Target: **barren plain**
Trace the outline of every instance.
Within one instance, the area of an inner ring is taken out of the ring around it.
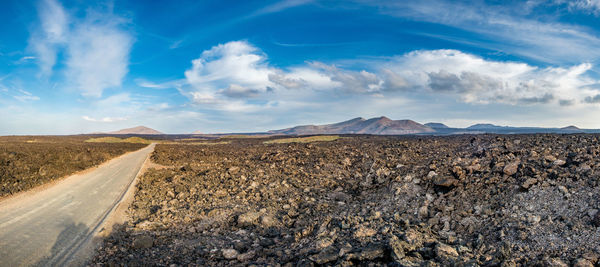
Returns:
[[[80,136],[9,136],[0,138],[0,198],[18,193],[55,180],[100,164],[110,159],[128,152],[140,149],[147,144],[119,143],[98,143],[84,142],[90,137]]]
[[[150,159],[162,166],[148,171],[138,182],[133,203],[129,208],[129,222],[116,227],[100,248],[91,264],[105,266],[227,266],[231,265],[314,266],[326,265],[413,266],[596,266],[600,255],[599,172],[600,137],[596,135],[541,135],[473,135],[438,137],[387,136],[344,136],[310,143],[282,142],[265,142],[273,139],[233,139],[210,146],[158,144]]]

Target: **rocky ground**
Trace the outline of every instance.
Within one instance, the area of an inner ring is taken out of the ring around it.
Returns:
[[[600,137],[595,135],[478,135],[442,137],[386,137],[364,136],[347,137],[333,141],[304,144],[265,144],[259,139],[236,140],[228,144],[209,146],[179,145],[158,145],[152,157],[153,162],[169,167],[149,171],[140,179],[134,201],[129,210],[131,218],[129,223],[117,226],[100,248],[91,265],[164,266],[206,265],[211,266],[241,265],[306,266],[322,265],[417,266],[597,266],[600,253],[600,193],[599,189],[600,161]]]
[[[85,138],[67,136],[63,137],[25,136],[18,136],[14,137],[0,137],[0,197],[11,195],[26,190],[102,163],[121,154],[139,149],[146,145],[119,143],[120,144],[84,143]]]

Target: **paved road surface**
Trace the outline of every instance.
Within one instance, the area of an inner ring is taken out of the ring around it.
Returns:
[[[87,243],[103,221],[120,200],[142,166],[146,158],[154,150],[154,144],[112,160],[93,170],[69,177],[46,189],[36,192],[28,193],[0,202],[0,266],[61,266],[71,262],[73,255],[77,252]]]

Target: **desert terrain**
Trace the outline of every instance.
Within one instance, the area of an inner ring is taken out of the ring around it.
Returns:
[[[7,136],[0,138],[0,198],[9,196],[56,180],[79,171],[98,165],[114,157],[142,148],[146,144],[124,142],[114,143],[85,142],[91,139],[85,136]]]
[[[297,139],[288,137],[252,138],[239,137],[222,140],[204,141],[202,145],[158,144],[150,158],[155,166],[138,179],[133,203],[129,206],[127,223],[116,226],[100,247],[90,265],[95,266],[246,266],[250,265],[295,266],[385,266],[597,266],[600,255],[599,172],[600,136],[584,134],[537,134],[529,135],[381,136],[332,136]]]

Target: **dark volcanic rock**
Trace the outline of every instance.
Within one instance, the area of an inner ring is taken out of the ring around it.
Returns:
[[[264,139],[231,139],[231,144],[208,146],[180,145],[158,145],[151,159],[170,168],[149,171],[140,178],[134,200],[129,210],[133,221],[116,229],[104,242],[92,264],[108,265],[112,262],[157,266],[226,266],[231,265],[282,266],[370,266],[591,266],[598,264],[600,237],[600,187],[600,137],[595,135],[545,135],[496,135],[420,137],[351,136],[334,141],[305,144],[263,144]],[[132,246],[137,238],[144,235],[152,237],[152,246]]]

